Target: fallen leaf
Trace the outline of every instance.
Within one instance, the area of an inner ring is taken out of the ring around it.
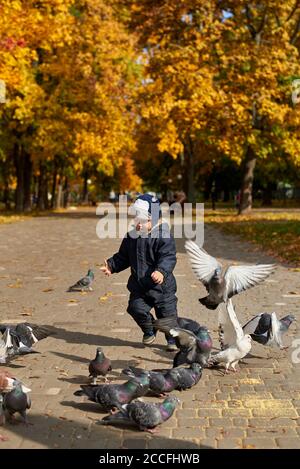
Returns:
[[[103,296],[98,299],[101,301],[106,301],[108,298],[108,296]]]
[[[77,303],[78,301],[79,300],[71,299],[67,301],[70,303]]]
[[[50,292],[54,290],[53,288],[47,288],[42,290],[44,292]]]
[[[18,282],[14,284],[8,284],[7,286],[10,288],[22,288],[23,286],[24,285],[20,282]]]
[[[24,313],[20,313],[20,315],[25,316],[31,316],[34,314],[31,312],[22,312]]]

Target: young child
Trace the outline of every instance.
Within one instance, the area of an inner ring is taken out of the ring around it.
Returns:
[[[143,345],[151,345],[155,340],[156,332],[153,328],[154,318],[150,312],[153,307],[158,319],[164,317],[177,316],[177,299],[176,295],[177,285],[173,273],[176,263],[176,251],[175,242],[169,230],[169,226],[161,221],[161,214],[159,201],[150,194],[145,194],[138,197],[132,207],[135,218],[135,228],[126,234],[122,241],[119,251],[110,258],[104,261],[105,266],[100,269],[107,275],[120,272],[130,267],[131,273],[127,285],[130,294],[127,312],[132,316],[143,332]],[[175,340],[167,335],[167,351],[177,351]]]

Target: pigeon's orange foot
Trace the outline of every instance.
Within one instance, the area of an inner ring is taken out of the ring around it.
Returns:
[[[158,433],[159,430],[157,428],[153,428],[153,429],[148,428],[143,431],[146,431],[152,434]]]

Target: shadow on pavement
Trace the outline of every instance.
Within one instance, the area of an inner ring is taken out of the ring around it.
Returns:
[[[91,418],[88,424],[64,417],[57,417],[32,413],[27,414],[30,425],[26,427],[23,423],[15,424],[7,424],[1,428],[1,435],[8,439],[0,442],[0,449],[11,448],[36,448],[40,447],[49,448],[68,448],[73,449],[77,448],[102,449],[125,449],[129,448],[144,449],[150,448],[157,449],[193,449],[210,448],[196,443],[183,440],[168,438],[141,432],[133,428],[118,428],[110,426],[97,425],[97,421],[103,417],[103,414],[99,413],[99,409],[94,410],[91,405],[89,410],[95,413],[95,419]],[[77,410],[87,410],[80,406],[84,403],[76,405]],[[63,405],[68,406],[68,402],[63,403]]]

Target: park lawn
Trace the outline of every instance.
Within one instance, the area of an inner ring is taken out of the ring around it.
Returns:
[[[20,215],[6,214],[0,214],[0,225],[3,224],[8,224],[13,223],[15,222],[24,220],[24,217]]]
[[[214,212],[211,210],[205,210],[205,223],[212,224],[226,233],[236,235],[252,243],[256,246],[260,247],[267,253],[276,257],[281,261],[289,263],[295,267],[300,267],[300,213],[294,212],[260,212],[254,210],[251,215],[243,216],[237,216],[235,210],[219,210]]]

